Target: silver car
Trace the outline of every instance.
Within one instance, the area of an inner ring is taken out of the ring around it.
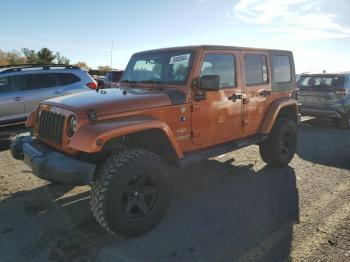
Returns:
[[[88,73],[75,66],[59,66],[55,65],[49,66],[26,65],[24,66],[4,66],[0,67],[0,126],[15,124],[24,122],[31,111],[35,110],[41,101],[51,98],[68,94],[75,93],[97,88],[97,84]]]
[[[299,90],[298,95],[298,99],[301,104],[301,113],[304,115],[327,118],[335,120],[342,128],[350,128],[350,71],[349,73],[323,74],[302,74],[297,82]]]

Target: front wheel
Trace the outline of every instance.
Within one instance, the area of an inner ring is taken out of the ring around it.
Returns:
[[[158,156],[150,152],[142,150],[128,150],[112,156],[99,168],[92,186],[91,203],[91,209],[93,214],[96,219],[105,229],[114,234],[124,236],[134,236],[142,234],[156,226],[165,214],[170,201],[172,190],[169,175],[168,168],[164,161]]]
[[[6,150],[10,148],[10,144],[16,139],[17,135],[14,133],[4,132],[0,132],[0,150]]]
[[[288,165],[294,156],[297,146],[297,127],[295,122],[290,119],[281,117],[277,119],[267,140],[260,144],[259,151],[260,149],[260,154],[264,162],[272,166],[284,166]]]

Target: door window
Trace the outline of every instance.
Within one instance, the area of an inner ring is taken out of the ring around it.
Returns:
[[[264,55],[249,54],[244,56],[245,79],[246,86],[247,85],[260,85],[267,84],[268,82],[267,65],[266,56]]]
[[[2,77],[4,78],[0,78],[0,93],[7,93],[12,91],[10,87],[10,83],[8,82],[10,82],[8,77]]]
[[[16,85],[17,82],[15,78],[13,77],[4,77],[0,78],[0,94],[2,94],[14,92],[21,89],[20,88],[20,87]]]
[[[57,86],[55,74],[31,74],[25,76],[26,89],[29,90],[37,89],[54,87]]]
[[[235,57],[230,54],[207,54],[204,58],[200,75],[201,77],[205,75],[220,75],[220,87],[222,88],[235,86],[236,81],[235,80]]]

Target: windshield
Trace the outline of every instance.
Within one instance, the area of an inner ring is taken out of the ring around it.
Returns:
[[[310,87],[315,88],[340,88],[344,86],[344,78],[343,76],[335,75],[317,75],[313,76],[301,76],[298,82],[299,87],[304,88]]]
[[[133,55],[130,60],[121,80],[123,82],[146,83],[185,84],[187,80],[193,59],[193,51],[160,51],[158,52],[152,52]]]

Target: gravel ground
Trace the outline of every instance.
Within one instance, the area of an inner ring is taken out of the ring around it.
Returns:
[[[1,261],[350,261],[350,130],[339,130],[330,124],[312,120],[305,120],[299,128],[299,144],[298,151],[290,166],[283,168],[268,168],[260,159],[257,146],[253,146],[218,157],[188,168],[173,170],[174,196],[168,212],[160,225],[150,232],[138,238],[119,239],[104,232],[92,217],[89,211],[89,187],[71,187],[54,185],[37,179],[23,163],[12,159],[8,151],[0,152],[0,247]]]

